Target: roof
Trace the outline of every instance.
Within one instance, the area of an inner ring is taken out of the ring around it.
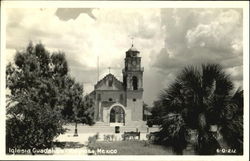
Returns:
[[[137,52],[139,51],[134,47],[133,43],[131,47],[128,51],[132,51]]]
[[[126,52],[126,57],[137,57],[140,52],[135,48],[133,44],[132,44],[131,48]]]
[[[95,91],[96,89],[109,90],[122,90],[124,89],[123,84],[123,83],[116,78],[113,74],[110,73],[106,75],[103,79],[99,80],[95,86]],[[108,80],[112,80],[112,85],[113,83],[112,87],[107,86],[107,82]]]

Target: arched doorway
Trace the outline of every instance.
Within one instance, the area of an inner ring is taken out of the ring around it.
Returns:
[[[120,106],[116,105],[116,106],[111,107],[110,114],[110,124],[124,125],[125,123],[125,113],[124,109]]]

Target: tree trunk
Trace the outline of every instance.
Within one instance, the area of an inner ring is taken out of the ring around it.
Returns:
[[[202,155],[205,155],[206,153],[207,147],[206,142],[207,144],[207,137],[206,126],[207,126],[205,114],[204,113],[200,113],[198,117],[198,153]]]

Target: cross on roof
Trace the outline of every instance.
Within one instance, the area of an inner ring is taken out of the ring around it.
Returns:
[[[133,48],[134,38],[133,36],[129,36],[131,40],[132,46]]]
[[[110,71],[111,67],[108,67],[109,71],[109,75],[110,73]]]

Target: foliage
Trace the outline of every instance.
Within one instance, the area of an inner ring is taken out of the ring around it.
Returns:
[[[62,116],[63,111],[69,107],[77,107],[69,103],[70,99],[74,96],[74,101],[81,100],[83,91],[81,86],[73,81],[68,74],[68,65],[64,53],[60,52],[51,54],[46,50],[42,44],[38,44],[34,46],[30,43],[25,51],[18,51],[15,56],[14,63],[9,63],[6,68],[6,88],[10,91],[7,97],[7,104],[6,109],[7,113],[6,128],[6,149],[11,148],[27,149],[38,148],[47,148],[52,146],[52,142],[55,137],[64,132],[62,126],[64,122]]]
[[[94,114],[94,110],[93,103],[89,98],[87,95],[84,99],[83,94],[83,86],[82,86],[73,79],[69,77],[65,78],[66,86],[65,92],[67,97],[64,98],[65,106],[62,110],[62,114],[64,119],[68,122],[80,122],[84,124],[92,125],[94,124],[93,120]]]
[[[92,100],[87,96],[85,96],[80,103],[77,113],[77,117],[79,121],[80,122],[84,124],[93,125],[94,123],[94,104]]]
[[[242,143],[240,143],[241,137],[238,135],[239,139],[234,138],[234,135],[241,132],[242,125],[240,121],[235,121],[241,119],[236,119],[235,115],[237,112],[239,117],[243,115],[238,111],[242,111],[243,105],[239,99],[239,94],[236,98],[232,96],[233,90],[233,84],[228,75],[223,72],[222,67],[216,64],[207,64],[200,67],[189,66],[183,69],[174,82],[166,89],[161,94],[159,100],[161,108],[164,112],[160,111],[164,116],[160,118],[168,117],[169,114],[173,113],[181,115],[185,124],[188,129],[197,129],[199,138],[198,140],[200,149],[197,151],[201,154],[211,154],[208,148],[200,148],[203,147],[219,147],[217,140],[210,134],[210,125],[217,125],[230,133],[231,139],[238,140],[239,146],[242,147]],[[165,125],[170,121],[166,120],[162,120],[162,131],[170,131]],[[173,126],[181,126],[183,125],[179,121],[179,125],[175,122]],[[234,131],[229,131],[229,129],[234,129]],[[170,134],[164,136],[169,137]],[[228,137],[224,135],[226,139]]]
[[[183,154],[183,150],[186,148],[187,144],[187,140],[188,134],[187,129],[185,125],[185,123],[181,115],[179,114],[170,113],[163,117],[163,122],[161,126],[161,133],[166,134],[161,136],[165,136],[166,137],[162,138],[162,141],[166,142],[173,147],[173,151],[177,154],[179,155]]]
[[[164,110],[163,106],[162,106],[160,101],[155,101],[153,104],[153,108],[151,109],[151,113],[152,115],[148,118],[147,123],[148,126],[152,127],[152,125],[161,125],[162,123],[162,118],[164,115]]]
[[[90,136],[88,139],[88,146],[87,144],[88,149],[92,151],[96,151],[98,147],[96,144],[97,141],[99,137],[99,133],[95,134],[94,136]]]
[[[239,89],[238,89],[233,96],[231,100],[232,103],[238,106],[228,106],[228,110],[223,114],[226,115],[226,116],[223,123],[224,123],[224,127],[223,125],[221,131],[228,145],[233,149],[237,149],[238,154],[243,154],[243,91]]]
[[[150,116],[148,113],[152,110],[150,108],[144,101],[143,103],[143,121],[147,121]]]

